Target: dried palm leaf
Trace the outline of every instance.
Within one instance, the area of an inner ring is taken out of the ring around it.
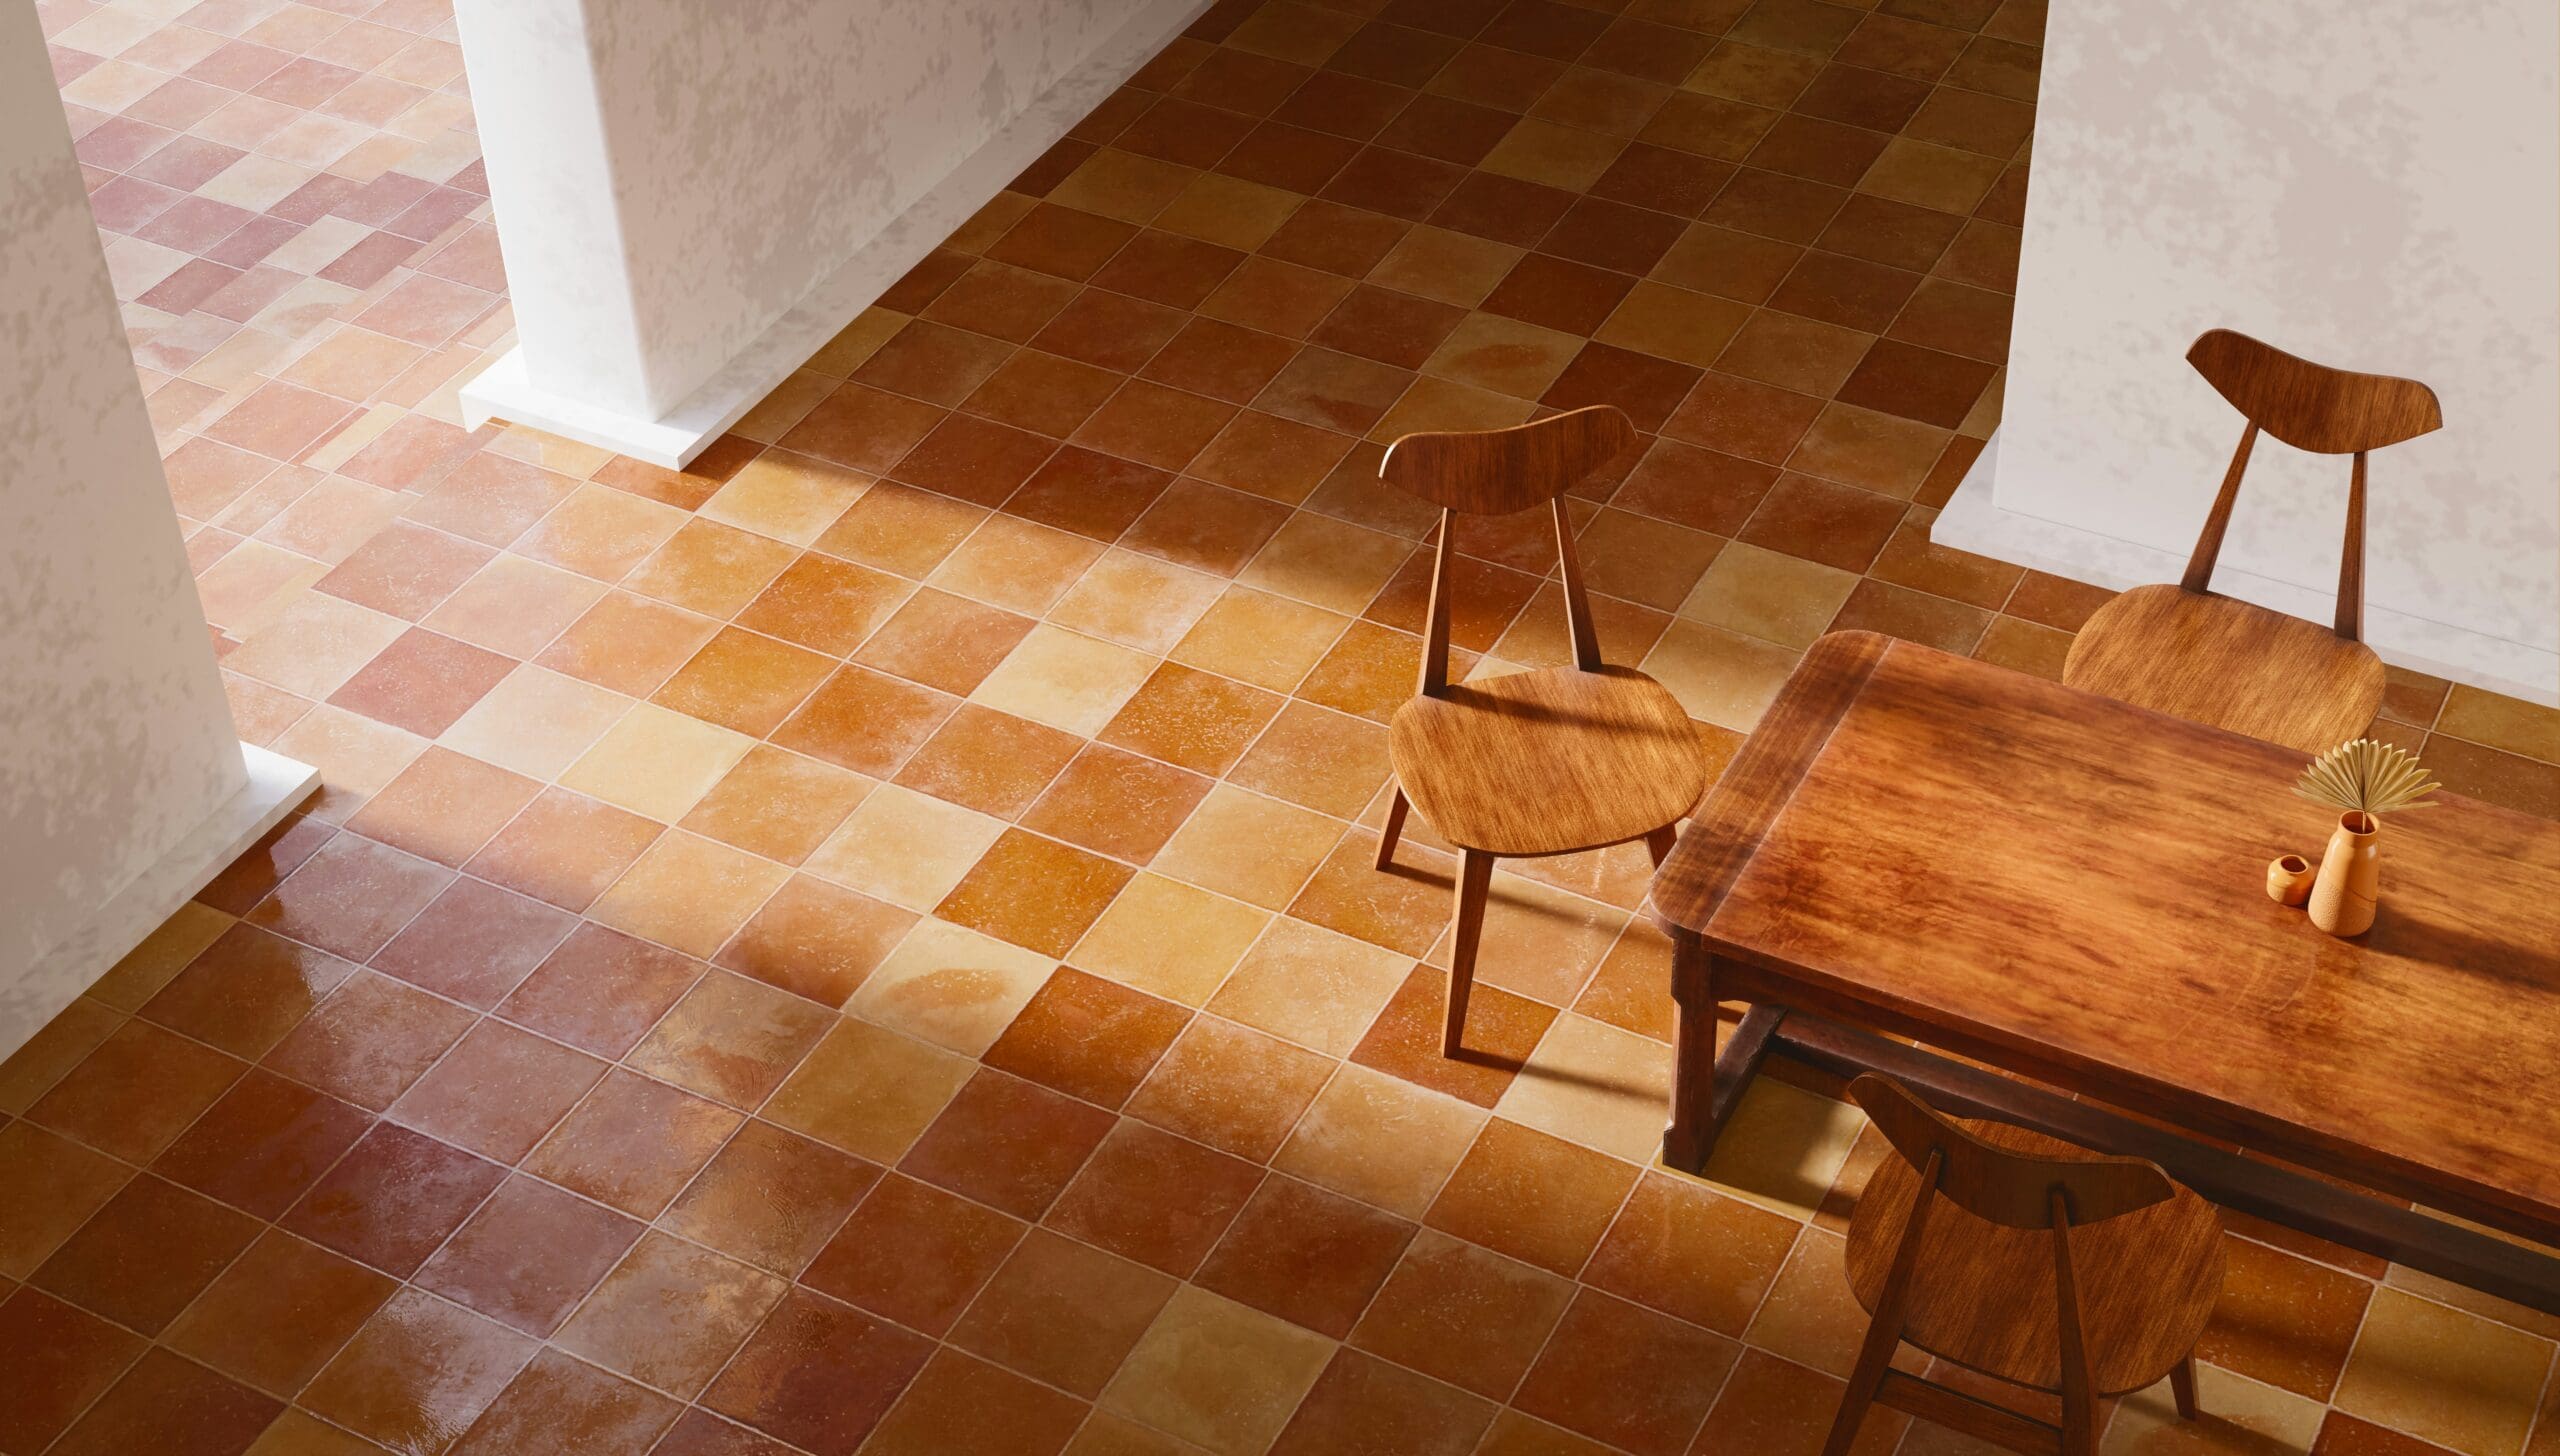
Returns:
[[[2424,797],[2439,787],[2411,754],[2395,746],[2370,739],[2357,739],[2340,745],[2316,757],[2305,770],[2294,791],[2302,797],[2343,810],[2376,815],[2406,808],[2428,807]]]

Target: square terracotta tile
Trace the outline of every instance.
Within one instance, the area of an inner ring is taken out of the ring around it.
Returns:
[[[697,518],[686,523],[624,580],[625,589],[724,620],[739,611],[796,558],[791,547],[761,535]]]
[[[1050,1228],[1174,1275],[1188,1277],[1218,1240],[1264,1176],[1260,1167],[1124,1118],[1103,1141],[1042,1221]]]
[[[527,663],[518,665],[444,733],[441,744],[454,752],[542,782],[556,779],[623,716],[632,700],[619,693]]]
[[[1732,1342],[1599,1293],[1579,1293],[1514,1399],[1522,1410],[1634,1452],[1671,1456],[1687,1449],[1740,1351]]]
[[[299,1398],[312,1411],[371,1438],[399,1445],[437,1445],[469,1426],[500,1393],[536,1350],[535,1341],[418,1290],[407,1290],[380,1309]]]
[[[971,1075],[968,1060],[908,1037],[847,1018],[832,1028],[764,1107],[763,1115],[782,1126],[877,1163],[894,1164],[929,1126]]]
[[[1101,1398],[1101,1405],[1228,1456],[1267,1449],[1322,1372],[1334,1348],[1331,1340],[1187,1285],[1177,1291]]]
[[[234,924],[196,956],[140,1008],[145,1020],[177,1031],[241,1058],[260,1057],[323,1001],[355,969],[342,959],[248,926]]]
[[[251,1070],[152,1163],[152,1171],[183,1186],[265,1219],[279,1216],[346,1152],[372,1121],[363,1110],[261,1070]]]
[[[1433,1226],[1560,1273],[1578,1271],[1607,1228],[1636,1179],[1633,1166],[1496,1117],[1491,1121],[1435,1200],[1426,1220]]]
[[[20,1120],[0,1128],[0,1168],[8,1175],[0,1185],[0,1275],[21,1280],[31,1273],[131,1177],[131,1171],[110,1158]]]
[[[1333,1071],[1329,1059],[1218,1017],[1196,1017],[1159,1063],[1127,1108],[1131,1115],[1254,1162],[1268,1162]]]
[[[509,1164],[522,1157],[602,1076],[606,1065],[581,1053],[501,1023],[483,1021],[394,1105],[390,1115],[413,1129]]]
[[[794,1288],[702,1398],[705,1405],[821,1456],[848,1456],[864,1441],[898,1394],[923,1367],[932,1348],[930,1341],[815,1294]]]
[[[938,588],[1017,612],[1032,614],[1047,612],[1102,554],[1103,548],[1091,539],[1000,514],[989,519],[927,578]]]
[[[954,706],[949,696],[850,664],[821,686],[772,737],[773,743],[876,778],[889,777],[932,733]]]
[[[938,916],[1052,956],[1063,956],[1130,879],[1130,870],[1066,845],[1018,830],[1008,830],[935,909]]]
[[[237,1450],[250,1441],[281,1412],[279,1402],[163,1350],[147,1352],[51,1449],[73,1456],[101,1456],[105,1453],[141,1450]]]
[[[397,1289],[397,1282],[295,1237],[272,1230],[262,1235],[166,1332],[168,1346],[254,1388],[283,1398],[297,1392]]]
[[[892,784],[878,786],[806,863],[811,873],[911,910],[930,911],[960,880],[1004,831],[1004,821]]]
[[[330,695],[330,703],[429,738],[440,734],[503,678],[515,664],[498,654],[422,629],[413,629],[385,647]]]
[[[1020,1240],[1026,1225],[1004,1214],[893,1173],[882,1179],[802,1276],[802,1282],[824,1293],[936,1336],[946,1334]]]
[[[902,786],[1007,820],[1019,816],[1074,756],[1079,740],[1075,734],[974,703],[963,703],[901,769],[895,781]]]
[[[1116,548],[1106,552],[1058,602],[1048,615],[1050,623],[1153,656],[1171,651],[1223,593],[1224,585],[1216,578],[1170,562]]]
[[[622,809],[555,787],[545,790],[465,866],[469,872],[572,911],[585,909],[663,832],[663,826]]]
[[[444,1295],[537,1338],[549,1335],[639,1237],[640,1225],[530,1178],[518,1176],[507,1180],[418,1272],[417,1285]]]
[[[1151,872],[1137,877],[1101,917],[1074,951],[1078,964],[1127,986],[1190,1006],[1206,1001],[1270,918],[1256,908]]]
[[[1346,1338],[1417,1232],[1412,1223],[1290,1177],[1272,1177],[1263,1182],[1196,1277],[1202,1287],[1338,1339]]]
[[[1187,1009],[1069,967],[1059,967],[984,1054],[986,1064],[1106,1107],[1117,1107],[1128,1098],[1189,1018]]]
[[[564,1349],[657,1388],[689,1396],[700,1392],[784,1293],[783,1281],[720,1255],[654,1232],[645,1235],[559,1332],[558,1343]]]
[[[660,1226],[769,1272],[788,1276],[804,1268],[881,1174],[874,1166],[837,1150],[784,1131],[765,1121],[749,1120],[659,1221]]]
[[[696,653],[720,628],[706,617],[626,593],[603,595],[537,652],[536,664],[628,696],[644,696],[653,691]]]
[[[1006,1074],[982,1070],[970,1078],[899,1163],[901,1171],[1027,1219],[1037,1219],[1049,1208],[1113,1125],[1110,1114]]]
[[[0,1327],[15,1350],[26,1352],[0,1373],[0,1430],[13,1443],[34,1450],[58,1436],[144,1352],[145,1344],[129,1332],[31,1288],[21,1288],[0,1302]]]
[[[1003,1366],[1089,1398],[1100,1394],[1179,1286],[1174,1280],[1151,1269],[1036,1227],[1024,1237],[951,1333],[951,1343]]]
[[[942,921],[921,921],[856,992],[847,1011],[969,1057],[981,1057],[1058,966],[1048,957]]]
[[[803,874],[791,877],[757,910],[717,958],[721,966],[826,1006],[839,1008],[916,922],[913,914]]]
[[[146,1334],[157,1335],[249,1245],[259,1229],[256,1218],[146,1173],[126,1185],[29,1277],[29,1285]]]
[[[172,1142],[247,1069],[243,1062],[148,1023],[130,1020],[117,1027],[25,1111],[30,1121],[129,1162],[146,1163]]]
[[[817,538],[815,549],[837,557],[912,578],[922,578],[940,562],[987,517],[985,510],[966,503],[891,482],[882,482],[869,489]]]
[[[455,867],[465,863],[536,795],[539,782],[461,753],[431,746],[374,796],[347,823],[354,832],[429,860]]]
[[[638,1218],[654,1218],[682,1190],[740,1124],[740,1114],[651,1080],[616,1070],[525,1160],[526,1170]]]
[[[939,423],[944,411],[926,402],[850,380],[821,401],[777,443],[784,449],[871,475],[883,474]]]
[[[757,744],[683,817],[682,828],[778,862],[795,865],[803,863],[868,795],[875,785],[867,777],[765,744]]]
[[[1175,662],[1161,664],[1096,736],[1101,740],[1200,773],[1217,774],[1232,766],[1282,704],[1280,698],[1249,685]]]
[[[1087,745],[1020,820],[1024,827],[1124,860],[1142,864],[1151,859],[1209,791],[1211,781],[1138,755],[1099,745]]]
[[[832,1023],[824,1010],[799,998],[741,977],[713,971],[695,984],[624,1059],[626,1065],[740,1109],[758,1107]]]

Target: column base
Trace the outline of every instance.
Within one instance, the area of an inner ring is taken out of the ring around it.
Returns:
[[[247,782],[156,861],[41,956],[15,984],[0,987],[0,1059],[17,1049],[277,824],[319,785],[317,769],[244,742]]]
[[[1929,530],[1932,542],[2114,590],[2180,579],[2187,555],[1999,507],[1992,496],[2000,443],[1995,433]],[[2386,662],[2546,705],[2560,706],[2560,652],[2367,604],[2365,639]],[[2318,623],[2332,620],[2335,595],[2224,565],[2214,575],[2214,590]]]
[[[465,427],[474,429],[494,418],[571,438],[669,469],[685,466],[983,206],[1208,7],[1208,0],[1154,0],[894,219],[680,405],[657,419],[627,415],[539,389],[531,380],[520,348],[511,348],[461,388],[460,399]]]

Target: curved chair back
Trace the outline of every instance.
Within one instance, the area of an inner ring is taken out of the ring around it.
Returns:
[[[1578,668],[1593,672],[1602,665],[1564,498],[1567,492],[1621,456],[1637,438],[1628,417],[1612,405],[1593,405],[1524,425],[1495,431],[1410,434],[1395,440],[1380,464],[1381,479],[1442,508],[1418,693],[1436,697],[1447,690],[1454,515],[1508,515],[1545,503],[1551,507],[1562,569],[1562,592]]]
[[[2177,1186],[2154,1163],[2128,1158],[2051,1159],[2028,1156],[1994,1146],[1930,1107],[1901,1085],[1869,1072],[1851,1082],[1850,1093],[1901,1157],[1925,1173],[1934,1158],[1939,1171],[1934,1191],[1984,1220],[2020,1229],[2054,1228],[2057,1203],[2073,1226],[2085,1226],[2160,1203],[2174,1196]]]
[[[2298,449],[2321,454],[2353,454],[2353,461],[2334,631],[2348,640],[2361,640],[2367,452],[2437,430],[2443,422],[2434,392],[2420,381],[2321,366],[2234,331],[2216,328],[2201,335],[2189,349],[2187,360],[2248,422],[2180,585],[2190,592],[2207,592],[2245,468],[2260,430]]]

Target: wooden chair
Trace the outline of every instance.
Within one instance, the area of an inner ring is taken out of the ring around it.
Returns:
[[[1845,1456],[1871,1404],[1877,1402],[2031,1456],[2091,1456],[2097,1446],[2096,1401],[2147,1387],[2168,1376],[2180,1415],[2197,1417],[2192,1353],[2217,1301],[2224,1266],[2220,1222],[2212,1207],[2147,1161],[2101,1156],[2012,1124],[1945,1118],[1898,1084],[1871,1073],[1857,1077],[1849,1089],[1899,1156],[1879,1166],[1852,1215],[1846,1255],[1853,1292],[1872,1316],[1823,1456]],[[2062,1421],[2054,1426],[1890,1367],[1903,1342],[1984,1375],[2061,1396]]]
[[[2316,753],[2361,734],[2373,718],[2384,690],[2384,666],[2361,640],[2367,453],[2441,428],[2439,404],[2429,387],[2412,380],[2326,368],[2226,329],[2200,335],[2186,358],[2248,421],[2181,583],[2130,589],[2099,609],[2083,627],[2066,656],[2065,682],[2154,709]],[[2334,630],[2208,590],[2244,470],[2261,430],[2306,452],[2353,455]]]
[[[1381,464],[1381,478],[1442,507],[1418,692],[1392,719],[1390,749],[1397,784],[1378,853],[1377,867],[1388,869],[1410,806],[1461,852],[1443,1054],[1458,1054],[1494,859],[1560,855],[1644,839],[1657,865],[1675,842],[1675,822],[1690,811],[1706,787],[1706,769],[1690,719],[1673,694],[1643,672],[1602,662],[1564,498],[1567,491],[1625,452],[1636,436],[1624,413],[1603,404],[1504,431],[1408,434],[1394,442]],[[1453,540],[1456,514],[1501,515],[1541,505],[1551,506],[1574,665],[1456,684],[1449,682]]]

